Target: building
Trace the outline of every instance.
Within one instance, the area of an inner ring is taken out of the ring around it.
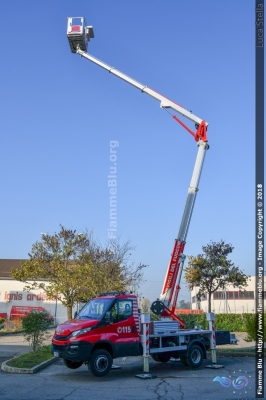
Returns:
[[[46,310],[54,319],[56,325],[63,322],[67,319],[67,312],[66,307],[63,306],[60,301],[55,300],[48,300],[46,294],[40,289],[28,292],[23,290],[25,283],[17,281],[12,278],[11,271],[12,268],[17,269],[21,268],[21,263],[26,260],[12,259],[0,259],[0,317],[4,317],[10,319],[24,315],[32,310]]]
[[[239,314],[246,313],[254,313],[256,310],[256,276],[251,276],[248,282],[248,286],[242,291],[237,288],[235,288],[231,285],[227,285],[225,290],[218,290],[211,295],[211,311],[217,313],[235,313]],[[203,295],[199,302],[197,296],[198,288],[194,288],[191,292],[191,298],[192,310],[200,309],[204,311],[204,312],[208,312],[208,294]],[[265,298],[265,291],[261,296]],[[265,289],[266,287],[265,283],[264,281]],[[264,307],[265,310],[265,304]]]

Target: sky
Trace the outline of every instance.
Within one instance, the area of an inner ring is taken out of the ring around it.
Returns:
[[[247,274],[255,275],[255,15],[255,2],[247,0],[215,2],[208,0],[128,1],[120,0],[72,0],[56,1],[14,0],[0,3],[1,22],[0,41],[2,54],[0,60],[1,112],[1,200],[0,258],[27,258],[33,243],[41,240],[41,232],[53,234],[59,230],[60,224],[69,229],[93,232],[94,238],[103,244],[107,243],[110,226],[110,179],[116,182],[116,230],[112,232],[123,243],[130,240],[135,249],[132,253],[132,262],[146,264],[144,280],[140,293],[152,301],[159,297],[175,239],[179,228],[197,152],[196,142],[155,100],[85,59],[71,53],[67,38],[67,17],[84,16],[88,24],[93,26],[95,36],[88,44],[89,53],[176,102],[208,122],[208,139],[210,148],[207,152],[184,254],[195,256],[202,252],[202,247],[210,242],[223,240],[235,247],[230,259]],[[182,276],[179,300],[189,301],[190,295]],[[190,121],[182,120],[192,129]]]

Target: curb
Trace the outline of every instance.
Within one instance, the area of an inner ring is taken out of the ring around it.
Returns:
[[[58,358],[56,357],[52,357],[52,358],[41,363],[32,368],[20,368],[9,366],[6,363],[12,359],[6,361],[1,364],[1,369],[6,372],[12,373],[27,374],[31,374],[35,373],[44,368],[52,364],[56,361],[58,361]],[[18,357],[13,357],[12,360],[16,358]]]
[[[230,351],[226,351],[220,352],[222,351],[217,351],[217,357],[221,358],[228,357],[255,357],[255,352],[247,351],[236,351],[234,352]],[[206,352],[208,353],[207,354],[211,357],[211,353]]]
[[[217,352],[217,356],[220,357],[255,357],[255,353],[250,352],[246,352],[242,351],[243,352],[224,352],[226,353]]]

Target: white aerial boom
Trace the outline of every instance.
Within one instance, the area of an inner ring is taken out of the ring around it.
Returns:
[[[186,202],[178,235],[175,241],[173,250],[159,301],[154,302],[151,307],[152,311],[165,317],[171,317],[178,320],[183,328],[184,323],[175,313],[175,311],[180,284],[182,270],[185,258],[183,253],[190,222],[198,189],[206,151],[209,147],[207,140],[207,129],[208,123],[195,115],[191,112],[145,85],[142,84],[123,73],[101,61],[87,53],[87,46],[90,39],[94,37],[93,26],[86,26],[85,18],[81,17],[70,17],[68,20],[67,35],[72,53],[76,53],[137,88],[160,102],[160,107],[164,109],[172,109],[185,117],[195,123],[196,132],[194,132],[183,123],[176,115],[172,115],[174,119],[180,123],[196,140],[198,147],[198,151]]]

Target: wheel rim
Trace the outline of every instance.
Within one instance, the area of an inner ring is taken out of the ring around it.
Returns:
[[[194,349],[191,354],[191,359],[194,364],[198,364],[201,360],[201,354],[199,350],[198,349]]]
[[[98,372],[102,372],[105,371],[108,365],[108,360],[106,356],[100,355],[102,356],[97,357],[95,361],[95,367]]]

